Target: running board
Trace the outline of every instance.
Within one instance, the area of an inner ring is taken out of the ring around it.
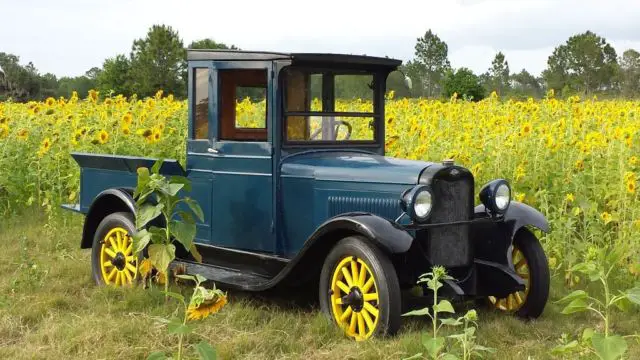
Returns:
[[[256,289],[269,287],[269,283],[274,279],[251,273],[237,271],[233,269],[226,268],[213,265],[208,265],[179,260],[175,260],[172,264],[172,267],[183,266],[187,274],[193,275],[198,274],[216,283],[223,284],[229,287],[242,290],[251,291]]]

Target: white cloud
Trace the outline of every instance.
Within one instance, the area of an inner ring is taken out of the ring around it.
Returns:
[[[496,51],[503,51],[514,72],[524,68],[537,75],[545,68],[547,58],[553,49],[572,35],[589,29],[607,38],[620,54],[628,47],[640,48],[640,1],[609,0],[606,4],[595,0],[442,0],[390,2],[327,0],[320,3],[305,3],[288,0],[275,1],[247,0],[240,2],[224,2],[197,0],[182,3],[165,0],[116,0],[96,2],[74,0],[44,1],[26,0],[20,1],[0,0],[0,51],[18,54],[24,62],[31,61],[43,72],[52,72],[58,75],[77,75],[119,53],[129,54],[132,41],[143,36],[152,24],[164,23],[178,30],[185,43],[207,37],[246,49],[282,51],[336,52],[389,56],[407,60],[412,57],[415,40],[430,28],[449,44],[451,62],[455,66],[466,66],[477,72],[486,71]]]

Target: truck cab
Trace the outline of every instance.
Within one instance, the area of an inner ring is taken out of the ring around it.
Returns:
[[[314,170],[304,173],[296,157],[326,163],[328,154],[341,162],[344,180],[348,180],[351,166],[372,168],[376,165],[355,161],[366,154],[384,155],[384,95],[387,76],[401,63],[397,60],[349,55],[257,53],[230,51],[190,51],[188,55],[189,87],[189,138],[187,142],[187,173],[193,184],[193,196],[201,202],[206,220],[198,226],[198,238],[205,244],[261,252],[287,258],[293,257],[311,234],[328,216],[326,204],[315,204],[318,194],[314,186]],[[348,91],[357,91],[364,106],[354,110],[343,107],[340,100],[355,98]],[[253,111],[241,113],[240,105],[247,98],[252,99]],[[397,199],[398,191],[392,197]]]
[[[385,156],[385,96],[387,76],[402,63],[398,60],[380,57],[334,54],[254,52],[230,50],[188,50],[188,133],[185,169],[175,161],[164,161],[160,173],[185,175],[191,182],[190,196],[199,202],[205,218],[198,223],[195,243],[203,261],[196,261],[186,251],[178,252],[177,265],[230,288],[259,291],[282,285],[310,283],[318,289],[321,310],[350,337],[361,341],[372,336],[394,334],[399,328],[403,303],[421,275],[440,265],[454,278],[446,280],[441,295],[457,299],[482,298],[498,309],[528,318],[540,316],[547,301],[549,286],[549,272],[546,257],[531,227],[549,231],[548,222],[538,210],[512,200],[509,181],[497,178],[481,188],[477,205],[473,173],[449,160],[437,162],[407,160]],[[154,159],[136,157],[74,153],[81,170],[80,204],[67,207],[86,215],[81,247],[93,249],[93,271],[97,284],[109,283],[109,275],[100,264],[117,262],[124,273],[137,264],[124,240],[137,231],[131,219],[136,210],[133,194],[137,167],[153,165]],[[109,254],[100,251],[114,230],[120,245]],[[115,285],[132,284],[136,274],[125,273]],[[426,294],[430,291],[421,284],[418,288]]]

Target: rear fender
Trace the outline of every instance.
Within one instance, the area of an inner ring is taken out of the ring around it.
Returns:
[[[98,194],[92,203],[86,215],[83,229],[83,233],[81,243],[81,249],[92,248],[93,238],[99,224],[104,218],[110,214],[117,212],[129,212],[135,215],[135,202],[132,195],[134,190],[126,188],[115,188],[105,190]]]
[[[503,216],[501,220],[492,222],[479,222],[472,225],[471,232],[475,249],[475,257],[482,260],[495,262],[506,265],[510,265],[512,245],[514,238],[518,231],[529,226],[537,228],[546,233],[550,230],[549,223],[542,213],[535,209],[525,204],[512,200],[507,211]],[[486,216],[486,210],[484,205],[479,205],[475,209],[476,216]]]

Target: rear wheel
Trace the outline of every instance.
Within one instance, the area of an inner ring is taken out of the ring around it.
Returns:
[[[395,269],[387,256],[379,249],[361,237],[348,237],[337,243],[325,260],[320,279],[319,297],[322,310],[344,331],[346,335],[356,340],[364,340],[376,335],[394,335],[400,327],[401,319],[401,307],[400,288]]]
[[[525,290],[513,293],[504,298],[500,299],[493,297],[489,297],[489,301],[496,309],[514,313],[518,316],[524,318],[537,318],[542,314],[548,298],[550,283],[550,277],[548,263],[545,253],[538,239],[529,230],[523,229],[516,234],[513,246],[512,257],[513,269],[525,281]]]
[[[134,254],[132,237],[136,230],[135,228],[133,215],[125,212],[118,212],[106,216],[100,223],[94,235],[92,250],[92,269],[93,277],[98,285],[108,285],[118,287],[129,286],[135,283],[138,278],[138,260]]]

